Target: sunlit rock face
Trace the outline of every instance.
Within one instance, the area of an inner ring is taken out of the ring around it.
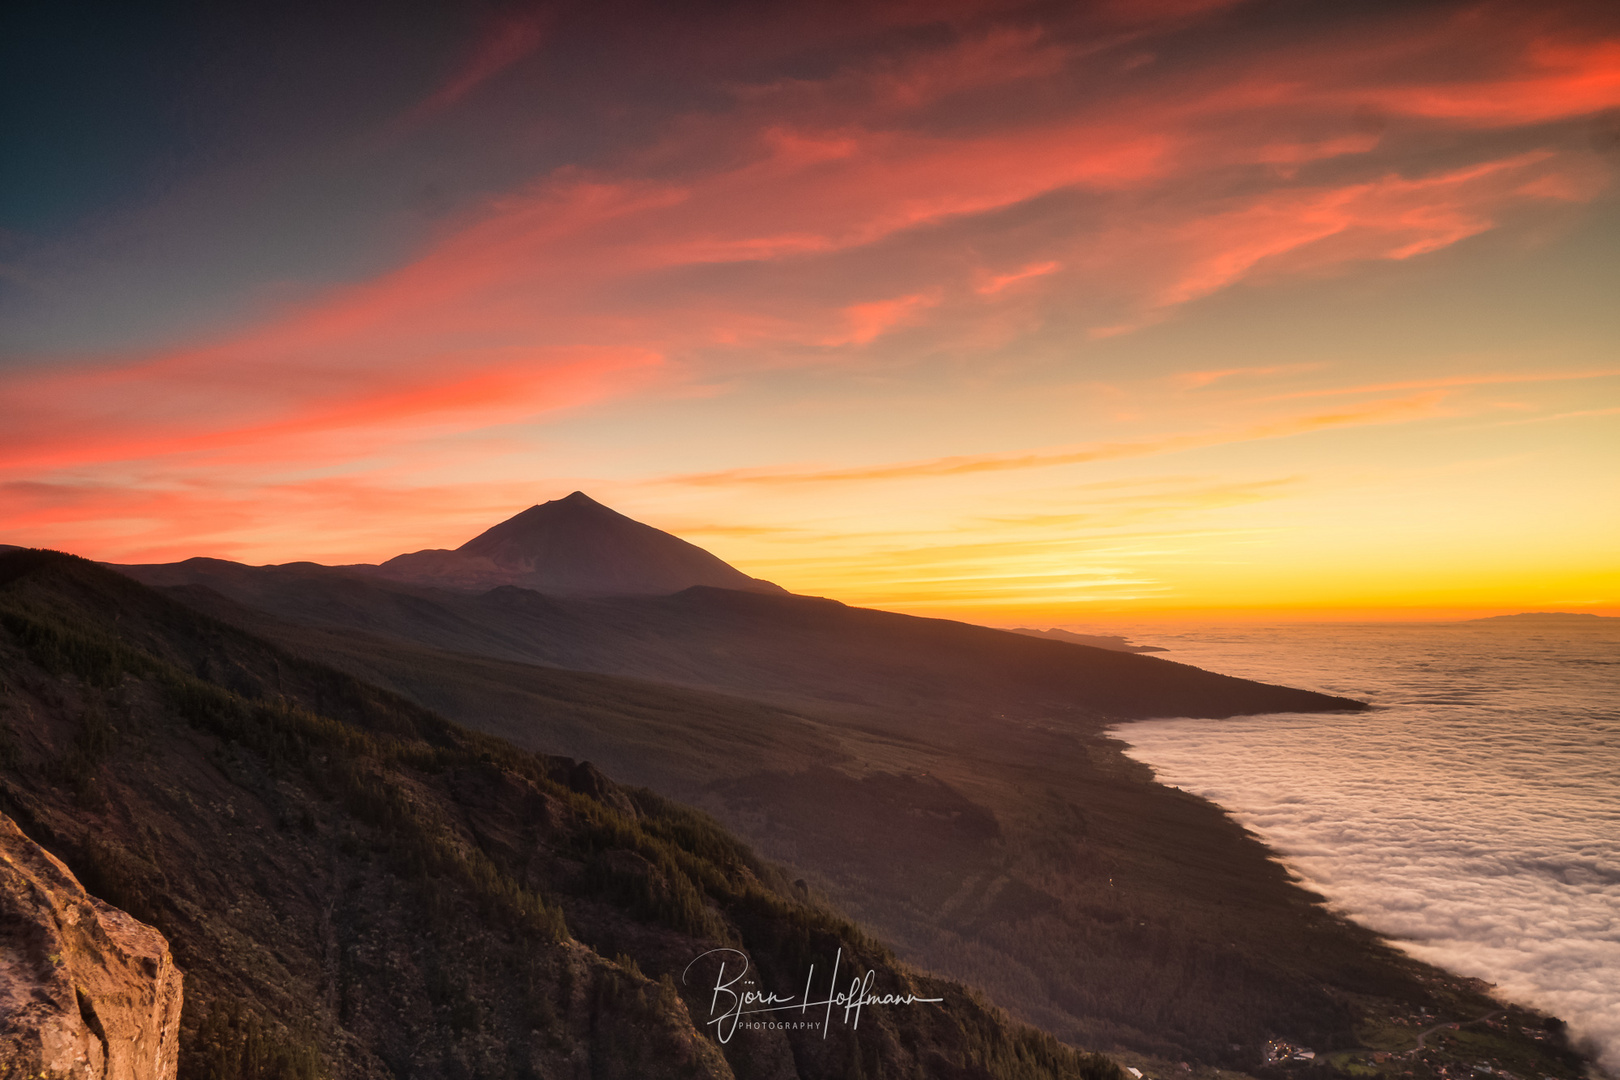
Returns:
[[[157,930],[88,895],[64,865],[33,842],[7,817],[0,813],[0,1078],[48,1076],[90,1080],[171,1080],[176,1075],[183,977],[174,964],[165,938]]]

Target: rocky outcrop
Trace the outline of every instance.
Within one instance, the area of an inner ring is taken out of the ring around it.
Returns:
[[[89,895],[62,863],[30,840],[7,816],[0,814],[0,1080],[43,1077],[105,1080],[172,1080],[176,1073],[182,982],[162,933]]]

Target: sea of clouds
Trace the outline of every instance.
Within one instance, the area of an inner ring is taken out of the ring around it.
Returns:
[[[1226,672],[1358,696],[1380,707],[1363,714],[1261,716],[1218,721],[1173,719],[1121,724],[1116,733],[1164,782],[1209,797],[1266,840],[1303,879],[1337,907],[1427,962],[1496,984],[1498,995],[1559,1015],[1609,1072],[1620,1076],[1620,626],[1569,630],[1478,624],[1461,626],[1303,627],[1144,633],[1138,639],[1172,647],[1171,658]]]

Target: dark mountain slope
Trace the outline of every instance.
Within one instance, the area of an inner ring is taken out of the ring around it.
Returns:
[[[850,759],[843,747],[844,726],[810,714],[732,695],[641,680],[442,651],[363,632],[292,624],[236,603],[202,585],[161,590],[190,607],[276,643],[291,654],[318,659],[377,686],[386,687],[440,713],[524,746],[570,746],[569,756],[589,759],[614,776],[637,775],[636,782],[680,797],[701,791],[703,783],[735,776],[738,763],[793,771],[807,761],[834,763]]]
[[[1264,1040],[1279,1035],[1317,1049],[1348,1053],[1364,1042],[1403,1038],[1388,1017],[1417,1018],[1419,1007],[1466,1019],[1494,1008],[1473,988],[1401,956],[1370,933],[1332,914],[1294,883],[1263,846],[1207,801],[1154,783],[1150,771],[1123,756],[1101,720],[1012,701],[1001,709],[945,703],[935,695],[916,708],[779,708],[712,693],[439,650],[359,632],[288,624],[193,585],[172,594],[451,715],[529,747],[611,762],[613,773],[698,803],[895,942],[906,958],[983,988],[1021,1016],[1082,1045],[1115,1046],[1140,1054],[1257,1070]]]
[[[615,512],[578,491],[566,497],[535,506],[495,526],[454,550],[433,549],[398,556],[374,568],[350,567],[392,580],[461,589],[486,589],[499,585],[516,585],[557,594],[604,595],[667,595],[698,584],[740,590],[781,591],[775,585],[747,576],[700,547]]]
[[[521,751],[497,739],[468,732],[399,697],[276,648],[83,561],[44,552],[0,555],[0,807],[75,871],[89,890],[164,931],[187,978],[181,1077],[763,1076],[1109,1077],[1113,1067],[1006,1024],[954,985],[908,973],[854,927],[797,899],[795,889],[707,819],[642,790],[619,788],[589,766]],[[741,1031],[723,1047],[703,1035],[710,997],[703,986],[678,985],[687,962],[716,945],[747,950],[764,987],[795,993],[810,963],[826,966],[842,948],[844,971],[873,971],[876,989],[946,998],[942,1005],[868,1006],[858,1030]]]
[[[890,722],[898,709],[930,708],[935,716],[1003,710],[1015,702],[1102,717],[1205,716],[1365,708],[1360,702],[1218,675],[1175,662],[947,621],[850,607],[827,599],[698,587],[667,597],[567,598],[507,586],[476,595],[357,580],[335,570],[309,566],[253,568],[208,559],[177,564],[118,568],[153,586],[204,585],[240,603],[297,623],[360,630],[454,651],[713,689],[786,704],[859,711],[876,722]]]
[[[1170,661],[1042,639],[956,622],[852,607],[830,600],[792,596],[765,596],[696,587],[672,597],[602,602],[598,607],[622,613],[620,619],[656,640],[670,659],[665,674],[679,674],[678,664],[713,686],[739,692],[830,701],[850,701],[881,707],[943,699],[976,706],[1022,701],[1114,718],[1178,715],[1218,717],[1244,713],[1362,709],[1364,703],[1220,675]],[[544,603],[518,589],[499,589],[476,599],[479,607],[538,638],[549,616]]]

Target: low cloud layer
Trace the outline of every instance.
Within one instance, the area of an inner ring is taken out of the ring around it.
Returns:
[[[1556,632],[1463,624],[1450,626],[1294,628],[1141,636],[1172,648],[1174,658],[1227,672],[1358,695],[1383,707],[1367,714],[1338,716],[1267,716],[1218,721],[1171,719],[1123,725],[1118,733],[1163,781],[1213,799],[1280,852],[1288,866],[1341,910],[1392,938],[1419,959],[1496,984],[1498,994],[1564,1018],[1610,1072],[1620,1072],[1620,793],[1612,781],[1620,772],[1620,667],[1614,662],[1620,629]]]

